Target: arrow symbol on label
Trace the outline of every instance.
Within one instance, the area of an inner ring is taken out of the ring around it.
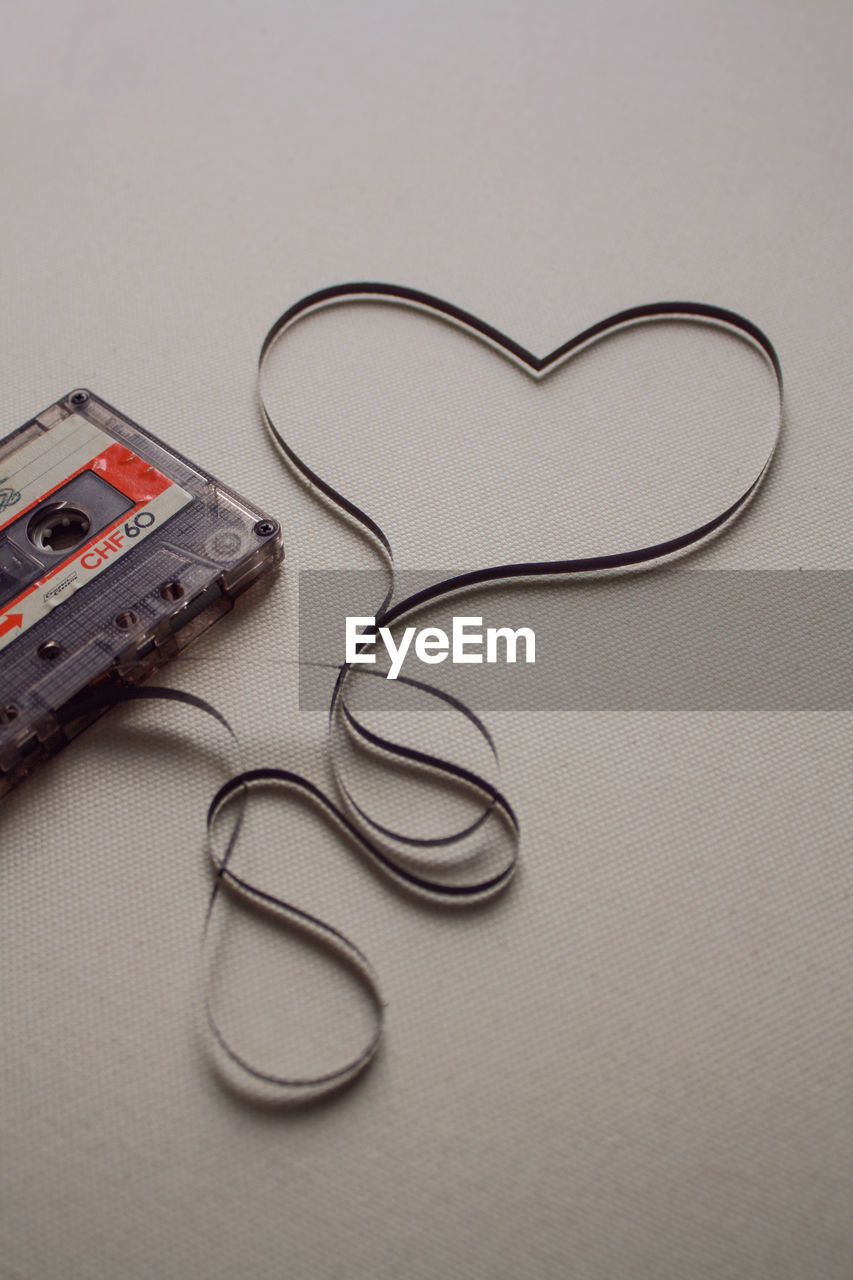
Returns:
[[[23,620],[23,615],[20,613],[7,614],[4,619],[0,620],[0,637],[5,635],[16,626],[21,627]]]

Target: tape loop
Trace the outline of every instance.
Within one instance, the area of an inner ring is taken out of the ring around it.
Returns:
[[[283,313],[267,333],[259,353],[259,409],[272,439],[289,463],[324,499],[371,538],[388,569],[390,586],[375,623],[389,628],[425,606],[472,587],[534,578],[579,577],[653,567],[694,549],[725,529],[746,508],[769,470],[778,437],[782,411],[782,374],[778,356],[768,337],[747,318],[722,308],[693,302],[657,302],[623,310],[590,327],[541,358],[474,316],[436,297],[400,286],[364,282],[334,286],[306,296]],[[371,516],[327,483],[300,456],[275,425],[263,396],[263,375],[269,351],[300,319],[324,307],[343,305],[367,299],[411,307],[463,328],[537,379],[593,342],[625,326],[664,319],[720,325],[760,351],[774,372],[779,410],[772,449],[750,485],[713,518],[670,539],[609,555],[496,565],[443,579],[401,600],[394,600],[394,563],[390,538]],[[441,902],[476,903],[504,889],[517,869],[518,821],[511,805],[495,782],[458,762],[394,739],[369,726],[352,699],[353,667],[340,667],[329,711],[330,752],[340,804],[302,775],[280,768],[243,769],[222,786],[211,801],[207,816],[208,846],[216,873],[205,922],[205,939],[223,893],[272,912],[282,922],[327,949],[360,981],[372,1008],[371,1028],[361,1049],[335,1069],[311,1077],[262,1070],[236,1049],[221,1029],[208,998],[205,1004],[207,1024],[223,1075],[241,1088],[249,1083],[279,1101],[302,1101],[329,1093],[357,1077],[373,1059],[380,1044],[384,1009],[377,978],[364,953],[339,930],[252,882],[232,865],[245,811],[254,787],[276,787],[311,804],[379,870],[407,889]],[[475,815],[453,830],[434,837],[402,830],[379,818],[356,792],[346,770],[354,750],[395,768],[417,768],[446,785],[461,788],[474,803]],[[205,700],[178,689],[142,688],[105,694],[110,701],[157,698],[181,702],[213,717],[236,742],[236,736],[224,716]],[[497,764],[497,748],[484,722],[458,698],[404,675],[398,682],[417,688],[467,719]],[[217,825],[231,806],[240,805],[222,853],[215,853]]]

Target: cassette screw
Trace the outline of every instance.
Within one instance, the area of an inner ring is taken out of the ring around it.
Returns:
[[[43,659],[50,660],[54,660],[61,655],[62,649],[58,642],[54,640],[50,640],[42,643],[39,647],[38,652],[38,656]]]
[[[266,520],[260,520],[254,526],[254,533],[260,537],[267,537],[271,536],[276,532],[277,526],[274,521]]]
[[[18,714],[17,709],[14,705],[10,704],[0,709],[0,726],[6,726],[12,723],[16,719]]]
[[[75,405],[83,405],[88,399],[88,394],[82,390],[74,391],[70,397],[71,403]]]

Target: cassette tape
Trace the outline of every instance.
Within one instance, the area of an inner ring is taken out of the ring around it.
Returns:
[[[0,796],[100,715],[109,701],[109,687],[137,685],[232,607],[236,598],[260,577],[275,571],[283,556],[279,524],[90,392],[78,388],[0,442]]]

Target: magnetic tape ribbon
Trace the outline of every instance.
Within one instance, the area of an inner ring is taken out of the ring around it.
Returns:
[[[249,905],[269,911],[277,919],[313,939],[354,974],[368,998],[372,1013],[372,1032],[359,1052],[335,1069],[316,1076],[296,1077],[264,1071],[243,1055],[220,1027],[207,984],[204,999],[205,1026],[214,1046],[221,1074],[233,1083],[271,1089],[263,1099],[285,1102],[309,1100],[338,1089],[357,1076],[372,1061],[381,1039],[385,1011],[376,975],[365,954],[340,930],[240,875],[232,865],[247,801],[253,787],[273,785],[287,789],[314,806],[383,871],[405,887],[437,901],[479,901],[500,890],[514,871],[515,855],[494,875],[477,883],[448,883],[413,872],[365,835],[342,808],[306,777],[279,767],[265,767],[237,772],[212,797],[206,815],[207,850],[216,871],[204,921],[203,940],[207,942],[214,911],[223,889]],[[188,691],[161,686],[123,687],[110,686],[96,689],[86,703],[89,710],[106,709],[120,703],[143,701],[167,701],[191,707],[216,721],[239,748],[239,738],[226,717],[212,703]],[[488,782],[451,763],[416,751],[411,755],[427,768],[430,764],[475,787],[488,804],[485,813],[497,809],[513,832],[517,832],[517,820],[507,801]],[[215,830],[220,817],[233,802],[238,806],[237,817],[220,854],[215,851]],[[439,695],[477,725],[494,752],[494,745],[486,727],[466,706],[448,694]],[[401,676],[409,684],[419,683]]]
[[[610,573],[655,566],[696,548],[721,531],[745,509],[768,472],[781,428],[783,380],[779,358],[769,338],[748,319],[724,308],[688,301],[650,303],[618,312],[578,334],[544,357],[537,357],[510,338],[469,313],[429,294],[390,284],[364,282],[332,286],[306,296],[285,311],[268,331],[259,353],[258,378],[260,412],[271,437],[294,470],[344,516],[362,529],[379,549],[389,572],[390,588],[376,616],[376,626],[390,626],[423,606],[469,588],[513,580]],[[277,427],[263,397],[263,376],[271,348],[301,319],[323,308],[367,301],[411,307],[460,327],[524,369],[532,377],[539,378],[593,342],[627,326],[659,320],[675,320],[720,326],[760,351],[774,373],[777,392],[777,415],[772,446],[758,473],[745,490],[711,520],[664,541],[614,554],[534,562],[498,564],[443,579],[395,603],[393,554],[390,539],[372,517],[314,472]],[[306,778],[281,768],[245,770],[229,780],[212,799],[206,819],[211,840],[219,816],[232,801],[244,803],[252,786],[280,785],[313,803],[382,870],[408,888],[446,902],[476,902],[504,888],[516,867],[518,824],[510,802],[490,780],[434,754],[394,742],[372,731],[351,707],[345,691],[353,669],[339,668],[329,714],[332,762],[343,805],[337,804]],[[430,839],[412,837],[383,825],[360,805],[342,778],[339,751],[349,741],[387,760],[421,767],[474,793],[481,807],[478,817],[458,832]],[[216,873],[207,922],[222,887],[275,912],[324,943],[357,974],[369,994],[375,1015],[372,1032],[362,1051],[337,1070],[321,1076],[295,1079],[258,1070],[229,1044],[208,1008],[208,1022],[216,1043],[229,1064],[258,1085],[274,1087],[284,1100],[314,1097],[338,1087],[357,1076],[372,1059],[380,1041],[383,1006],[375,976],[363,953],[339,931],[240,877],[230,865],[239,830],[239,817],[221,857],[213,856]],[[424,848],[459,845],[494,818],[510,836],[510,851],[486,869],[465,860],[449,873],[424,872],[418,858]],[[398,681],[422,690],[464,715],[484,740],[494,760],[498,756],[487,728],[471,709],[454,697],[400,675]],[[174,690],[145,689],[128,693],[128,697],[174,697],[212,716],[234,735],[223,716],[204,700]]]
[[[387,535],[368,514],[327,483],[303,461],[277,428],[264,400],[262,382],[268,354],[280,338],[299,321],[312,313],[331,306],[369,300],[407,306],[452,323],[487,344],[538,380],[583,348],[620,329],[636,324],[660,320],[689,321],[723,327],[761,352],[773,370],[778,396],[775,437],[764,463],[745,491],[720,513],[703,524],[666,541],[613,554],[537,562],[496,565],[445,579],[391,606],[393,586],[375,622],[388,626],[422,605],[466,588],[521,578],[609,572],[656,564],[695,548],[718,533],[742,511],[758,489],[771,464],[781,425],[783,382],[780,360],[768,336],[745,316],[714,305],[685,301],[655,302],[622,310],[587,328],[543,357],[538,357],[501,332],[453,304],[420,291],[386,283],[362,282],[327,287],[303,298],[286,310],[270,328],[261,346],[258,365],[259,403],[263,420],[276,445],[299,474],[380,545],[393,575],[393,552]]]
[[[623,310],[584,330],[544,357],[537,357],[514,340],[469,313],[437,297],[401,286],[370,281],[332,286],[306,296],[286,310],[268,331],[259,352],[258,385],[260,411],[271,437],[294,470],[342,514],[362,529],[380,549],[390,574],[390,587],[374,623],[388,627],[426,604],[473,587],[518,579],[607,573],[657,565],[700,546],[722,530],[742,512],[756,492],[770,467],[781,427],[783,386],[781,366],[774,346],[764,332],[746,318],[725,308],[688,301],[656,302]],[[538,562],[498,564],[443,579],[395,603],[392,543],[378,522],[311,469],[278,428],[263,397],[263,377],[270,350],[298,321],[321,309],[363,301],[382,302],[414,308],[460,327],[518,365],[531,376],[538,379],[587,346],[626,326],[660,320],[676,320],[720,326],[759,350],[773,371],[778,396],[773,443],[762,466],[746,489],[713,518],[671,539],[618,553]],[[379,824],[356,801],[336,768],[336,780],[351,817],[306,779],[283,770],[259,770],[234,778],[221,789],[210,806],[209,825],[220,806],[254,781],[279,781],[304,791],[388,872],[412,888],[446,900],[476,901],[506,886],[516,866],[518,823],[509,801],[486,779],[440,757],[393,742],[371,731],[349,707],[345,692],[350,670],[341,666],[331,702],[330,727],[333,733],[343,729],[357,742],[393,760],[411,762],[472,787],[482,800],[481,816],[461,831],[431,840],[408,836]],[[382,839],[390,839],[391,847],[435,846],[461,841],[495,813],[513,834],[512,850],[496,871],[451,884],[412,871],[381,847]],[[352,1079],[370,1061],[379,1043],[382,1004],[370,968],[362,969],[376,999],[377,1019],[373,1036],[361,1055],[332,1076],[297,1082],[277,1079],[271,1082],[315,1093]],[[467,706],[446,694],[405,677],[397,678],[438,698],[468,718],[487,743],[496,760],[497,753],[487,728]],[[362,953],[333,929],[337,943],[366,964]],[[242,883],[242,892],[255,892],[252,886]],[[257,1077],[250,1064],[239,1064]]]

